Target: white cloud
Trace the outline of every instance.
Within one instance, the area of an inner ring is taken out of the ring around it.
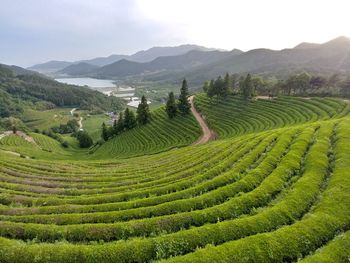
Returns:
[[[309,41],[322,42],[341,35],[350,35],[350,17],[348,13],[350,5],[349,1],[343,0],[334,0],[330,1],[320,0],[290,0],[286,1],[276,0],[241,0],[237,1],[227,0],[204,0],[200,1],[178,0],[174,1],[160,0],[137,0],[138,5],[144,16],[157,22],[166,24],[176,28],[181,28],[182,32],[191,42],[230,49],[237,47],[245,50],[260,47],[266,47],[278,49],[295,45],[302,41]]]

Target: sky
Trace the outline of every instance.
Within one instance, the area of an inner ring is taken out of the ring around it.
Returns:
[[[302,42],[322,43],[340,36],[350,36],[350,0],[344,0],[0,0],[0,63],[12,64],[26,67],[38,63],[54,60],[72,61],[116,54],[129,54],[155,46],[174,46],[182,44],[194,44],[230,50],[237,48],[245,51],[256,48],[264,48],[277,49],[290,48]]]

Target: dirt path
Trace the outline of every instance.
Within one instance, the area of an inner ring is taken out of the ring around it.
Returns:
[[[83,119],[81,116],[78,121],[79,127],[79,129],[83,129],[83,125],[82,124]]]
[[[79,129],[83,129],[83,123],[82,125],[83,118],[80,116],[78,120]],[[73,108],[70,112],[72,116],[74,116],[74,112],[78,109],[77,108]]]
[[[192,144],[195,145],[204,144],[212,140],[214,140],[216,139],[216,135],[214,131],[210,130],[208,126],[203,118],[199,112],[195,109],[193,101],[194,97],[195,96],[190,96],[189,99],[189,101],[191,105],[191,111],[194,116],[201,127],[203,135],[194,143]]]
[[[78,110],[76,109],[78,108],[73,108],[70,112],[72,117],[74,115],[74,111]]]

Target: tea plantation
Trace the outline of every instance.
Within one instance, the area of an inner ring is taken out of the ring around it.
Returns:
[[[1,138],[0,146],[0,262],[233,262],[349,262],[350,256],[350,104],[339,99],[286,97],[248,101],[234,95],[224,100],[209,99],[205,94],[197,94],[194,101],[197,109],[217,136],[217,140],[201,145],[193,145],[200,135],[200,128],[193,116],[167,119],[163,109],[155,110],[151,124],[124,133],[110,140],[92,152],[64,148],[56,141],[44,135],[32,134],[35,144],[13,135]]]

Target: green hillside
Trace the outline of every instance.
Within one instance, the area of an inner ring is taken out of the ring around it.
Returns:
[[[16,67],[16,70],[9,66],[0,64],[0,118],[15,116],[21,118],[21,114],[28,110],[45,110],[52,109],[56,107],[80,107],[78,108],[94,111],[105,111],[120,110],[125,105],[122,100],[112,96],[107,96],[97,91],[78,86],[63,84],[38,74],[30,74],[31,71],[21,70],[29,73],[27,74],[17,74],[17,72],[24,73],[18,70],[22,68]]]
[[[28,142],[17,136],[11,135],[0,139],[0,262],[186,262],[293,262],[300,260],[307,262],[345,262],[349,257],[350,193],[350,104],[338,99],[282,97],[270,100],[262,99],[247,101],[238,96],[231,96],[224,100],[208,99],[203,93],[195,96],[195,105],[217,136],[217,140],[201,145],[192,144],[200,137],[201,130],[193,115],[168,120],[163,109],[153,110],[151,123],[123,133],[108,141],[91,153],[71,147],[65,150],[57,141],[43,135],[31,134],[35,142]],[[21,158],[10,152],[16,152],[36,159]]]
[[[216,98],[210,99],[204,94],[195,96],[195,102],[196,108],[200,111],[207,121],[210,127],[217,132],[220,138],[224,138],[266,130],[309,122],[313,122],[317,120],[324,120],[334,118],[338,118],[347,115],[350,111],[350,107],[349,103],[337,99],[317,98],[312,98],[282,97],[271,99],[246,100],[239,96],[228,96],[227,98],[218,100]]]
[[[165,112],[163,107],[152,112],[152,119],[150,123],[145,126],[138,127],[129,131],[123,133],[105,143],[93,154],[93,158],[111,158],[126,157],[140,155],[151,154],[171,149],[171,148],[185,146],[195,142],[201,133],[201,130],[193,116],[179,116],[173,119],[169,120]]]

